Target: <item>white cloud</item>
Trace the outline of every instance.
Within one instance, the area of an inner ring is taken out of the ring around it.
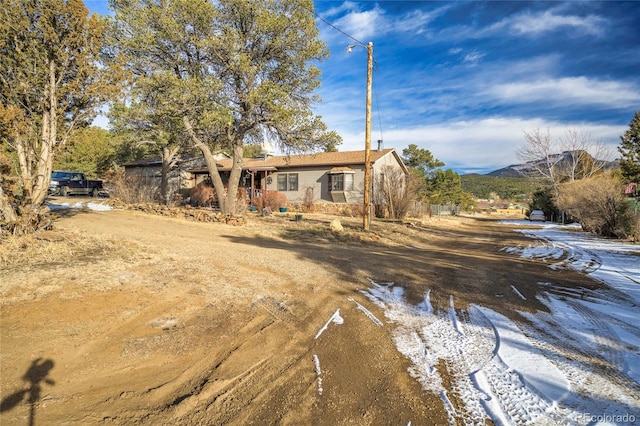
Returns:
[[[598,36],[604,35],[609,23],[607,19],[595,15],[581,16],[561,13],[561,6],[550,10],[534,12],[527,11],[506,17],[492,24],[481,27],[473,25],[455,25],[444,28],[439,36],[451,40],[461,40],[468,39],[489,38],[502,34],[506,31],[516,35],[535,36],[557,30],[571,31],[575,33]]]
[[[346,1],[336,7],[333,7],[323,12],[323,15],[328,18],[329,17],[333,17],[341,14],[345,12],[349,12],[353,10],[357,10],[358,6],[355,2]]]
[[[356,39],[363,41],[381,37],[395,32],[413,36],[420,36],[426,32],[429,24],[452,7],[449,5],[443,6],[427,12],[419,9],[415,9],[400,15],[389,15],[378,5],[369,10],[362,10],[361,5],[353,2],[345,2],[324,12],[323,16],[332,21],[337,28]],[[337,34],[331,34],[331,38]]]
[[[542,12],[533,14],[525,13],[512,18],[502,21],[513,31],[520,34],[538,34],[555,30],[561,28],[573,28],[587,34],[599,35],[603,32],[603,28],[607,21],[600,17],[592,15],[584,17],[572,15],[560,15],[553,12],[549,10]]]
[[[384,148],[395,148],[400,152],[410,144],[415,144],[421,148],[428,149],[437,158],[445,162],[447,168],[453,168],[463,173],[475,171],[487,172],[521,162],[514,153],[524,142],[524,132],[536,129],[549,129],[553,139],[560,138],[568,129],[579,129],[589,133],[595,141],[601,141],[612,148],[619,146],[619,135],[623,134],[627,127],[606,125],[591,123],[570,123],[556,122],[538,119],[505,118],[497,117],[484,119],[433,124],[412,128],[398,128],[384,133]],[[364,131],[356,133],[337,130],[344,138],[343,144],[339,147],[341,151],[360,150],[364,149]],[[373,132],[372,137],[372,149],[376,149],[378,136]]]
[[[469,64],[476,64],[486,55],[476,50],[466,54],[464,57],[463,62]]]
[[[440,7],[428,12],[417,9],[402,15],[396,16],[392,26],[396,30],[415,35],[419,35],[425,33],[427,30],[428,25],[441,15],[447,11],[452,6],[446,5],[447,6]]]
[[[373,9],[368,11],[353,10],[348,14],[338,19],[334,24],[343,31],[358,40],[367,40],[373,37],[374,34],[378,34],[382,31],[384,33],[387,26],[384,16],[384,11],[377,6]]]
[[[619,108],[632,108],[640,103],[640,90],[629,83],[617,81],[605,81],[579,76],[581,77],[550,78],[533,81],[521,81],[494,85],[484,92],[487,94],[500,100],[518,103],[546,102],[552,105],[564,104],[597,105],[602,105]]]

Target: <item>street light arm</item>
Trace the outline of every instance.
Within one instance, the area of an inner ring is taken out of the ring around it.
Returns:
[[[351,53],[354,47],[360,47],[367,48],[368,46],[364,44],[360,43],[356,43],[354,44],[349,44],[346,49],[348,53]]]

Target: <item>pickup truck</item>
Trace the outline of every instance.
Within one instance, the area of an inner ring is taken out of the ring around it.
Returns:
[[[88,180],[84,174],[80,172],[70,171],[52,171],[49,189],[49,194],[58,194],[64,196],[75,194],[84,195],[90,195],[97,198],[99,192],[102,188],[102,181],[98,180]]]

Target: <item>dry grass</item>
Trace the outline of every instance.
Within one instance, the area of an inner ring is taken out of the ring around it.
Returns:
[[[131,243],[124,244],[113,239],[76,232],[44,232],[19,237],[15,236],[9,236],[0,240],[0,272],[4,271],[33,268],[42,265],[69,264],[71,259],[75,262],[81,261],[99,260],[107,258],[119,258],[128,257],[140,249]]]

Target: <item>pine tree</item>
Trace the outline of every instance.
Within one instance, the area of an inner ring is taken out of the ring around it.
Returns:
[[[0,226],[16,233],[30,232],[46,214],[46,209],[41,209],[47,194],[54,157],[62,148],[77,128],[87,125],[95,116],[97,108],[104,104],[114,87],[108,83],[107,77],[116,79],[113,71],[108,75],[98,62],[102,43],[104,20],[96,15],[91,15],[81,0],[12,0],[4,3],[0,11],[0,85],[0,140],[16,160],[21,193],[19,198],[11,199],[2,187],[4,179],[0,177]]]
[[[621,138],[621,143],[618,149],[622,156],[620,160],[622,174],[625,181],[629,183],[633,182],[640,183],[640,111],[636,111],[628,129]]]
[[[320,100],[313,93],[319,84],[319,71],[313,63],[329,55],[325,45],[319,38],[310,0],[251,1],[241,0],[200,1],[183,0],[151,1],[111,0],[115,18],[112,30],[114,54],[122,53],[134,78],[132,92],[142,99],[153,93],[159,100],[156,113],[175,121],[188,137],[191,144],[203,153],[223,214],[235,214],[236,196],[242,169],[243,150],[246,144],[259,144],[266,138],[273,141],[285,152],[316,151],[334,147],[341,141],[337,133],[328,131],[321,118],[313,114],[312,105]],[[233,162],[228,181],[224,182],[218,171],[214,153],[222,151],[232,153]]]

